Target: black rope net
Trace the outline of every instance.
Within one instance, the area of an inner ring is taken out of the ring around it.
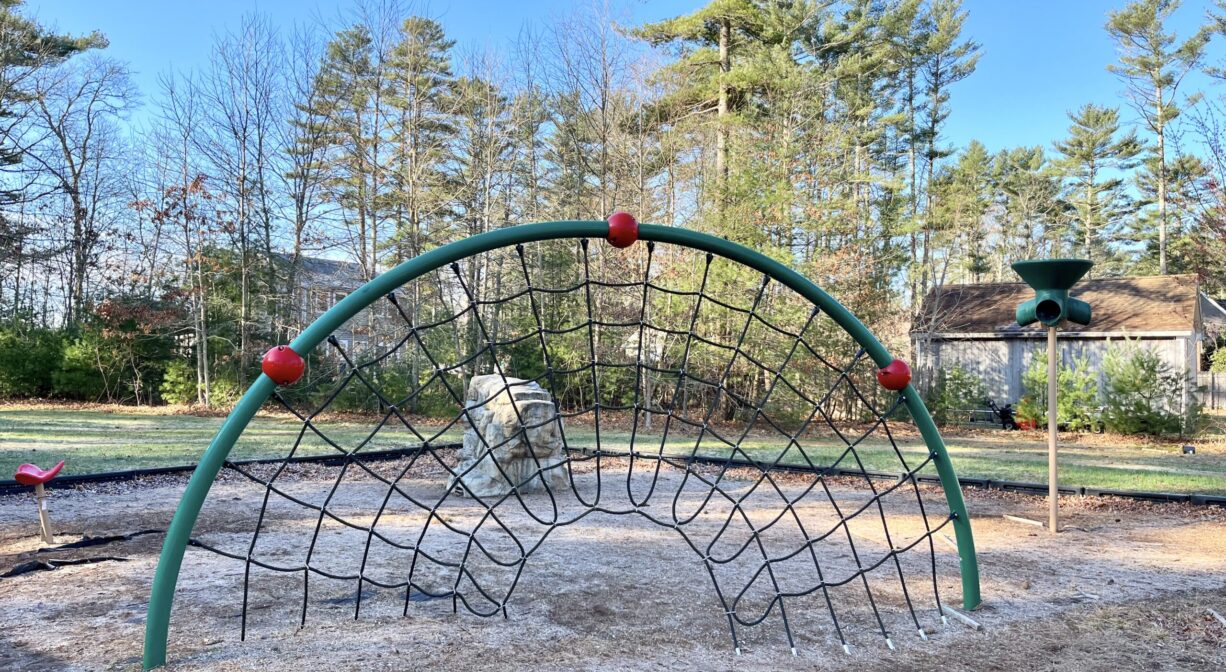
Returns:
[[[241,636],[269,604],[290,605],[298,623],[305,625],[315,603],[352,604],[355,618],[377,601],[410,616],[413,603],[439,600],[479,616],[508,615],[526,566],[551,535],[596,513],[638,516],[678,534],[712,589],[703,599],[687,595],[725,621],[738,654],[756,625],[775,624],[795,653],[798,636],[848,647],[872,636],[892,648],[898,631],[924,639],[941,616],[939,564],[953,569],[957,560],[939,556],[933,540],[952,520],[939,491],[920,482],[936,473],[924,443],[892,420],[906,418],[901,397],[875,384],[873,363],[841,328],[795,292],[735,262],[682,247],[644,243],[619,251],[597,240],[543,242],[492,251],[422,276],[355,317],[308,358],[308,375],[274,397],[301,422],[281,463],[265,466],[226,464],[258,493],[250,514],[203,518],[191,545],[241,562]],[[467,384],[476,375],[494,375],[516,411],[518,431],[497,444],[475,432],[483,453],[550,431],[564,446],[561,459],[536,462],[526,475],[503,474],[514,487],[496,497],[464,492],[458,447],[484,401],[467,398]],[[535,384],[549,392],[552,412],[536,422],[521,414],[520,392]],[[305,470],[295,457],[322,449],[337,460]]]

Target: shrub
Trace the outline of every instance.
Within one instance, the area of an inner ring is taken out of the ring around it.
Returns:
[[[381,412],[382,402],[369,386],[355,375],[335,397],[329,406],[330,410],[341,412]],[[394,375],[390,376],[380,367],[369,367],[362,370],[362,376],[390,401],[398,401],[403,398],[400,376]],[[330,386],[333,390],[349,377],[349,370],[338,370],[334,383]],[[390,388],[383,387],[390,383]]]
[[[400,363],[386,365],[371,371],[372,379],[386,399],[401,405],[401,409],[410,413],[434,417],[451,417],[457,412],[458,406],[445,384],[431,373],[423,371],[419,374],[420,382],[414,383],[408,366]],[[368,396],[362,402],[367,410],[379,410],[379,400],[357,381],[350,384],[359,388]],[[455,379],[447,381],[455,392],[463,397],[466,391],[464,380]],[[422,383],[428,383],[423,391],[418,389]]]
[[[188,361],[184,359],[178,359],[170,362],[166,368],[160,389],[162,399],[168,403],[175,404],[191,404],[196,402],[198,398],[197,387],[197,374],[194,366]]]
[[[63,339],[55,332],[43,329],[33,329],[23,333],[11,328],[0,329],[0,397],[47,397],[53,392],[53,374],[59,368],[63,353]]]
[[[1183,423],[1179,412],[1183,384],[1180,375],[1154,353],[1134,340],[1125,339],[1121,344],[1110,343],[1103,364],[1106,380],[1104,422],[1108,430],[1126,434],[1172,434],[1182,431]]]
[[[60,366],[52,375],[54,393],[60,397],[85,401],[99,401],[110,396],[109,391],[113,388],[112,373],[118,366],[111,350],[105,347],[103,342],[95,333],[87,332],[72,341],[65,347]]]
[[[1210,359],[1210,372],[1226,372],[1226,344],[1221,344],[1213,352]]]
[[[227,408],[235,405],[245,391],[239,384],[236,375],[232,372],[227,372],[221,375],[215,374],[210,380],[210,404]]]
[[[1087,358],[1075,359],[1072,366],[1059,365],[1057,377],[1057,422],[1063,428],[1070,431],[1084,431],[1094,429],[1098,421],[1099,389],[1097,377]],[[1023,396],[1019,404],[1017,413],[1019,420],[1045,425],[1048,421],[1047,416],[1048,401],[1047,396],[1047,357],[1045,348],[1041,353],[1037,353],[1030,366],[1022,375]]]
[[[946,424],[958,419],[954,413],[982,407],[987,396],[986,387],[981,378],[955,364],[953,368],[943,370],[939,373],[931,392],[927,404],[929,409],[937,423]]]

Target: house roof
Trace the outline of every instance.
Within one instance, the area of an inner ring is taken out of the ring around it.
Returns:
[[[1071,291],[1071,295],[1089,303],[1093,313],[1091,324],[1079,330],[1089,332],[1113,332],[1134,334],[1146,332],[1190,332],[1197,328],[1198,308],[1201,298],[1197,277],[1191,274],[1159,276],[1092,279],[1080,281]],[[1043,327],[1037,323],[1028,327],[1019,327],[1015,321],[1015,306],[1033,297],[1034,293],[1024,282],[951,285],[936,288],[926,296],[912,333],[977,334],[1022,334],[1041,331]]]
[[[350,261],[336,260],[316,257],[302,256],[300,260],[302,271],[313,275],[333,277],[339,280],[362,282],[361,268],[359,264]]]
[[[351,290],[363,284],[365,280],[360,265],[352,261],[338,260],[303,255],[299,257],[299,267],[300,271],[299,280],[300,284],[322,287]],[[292,255],[285,253],[280,253],[276,256],[288,265],[292,260]]]
[[[1226,299],[1214,299],[1203,293],[1201,293],[1201,318],[1202,324],[1207,333],[1226,333]]]

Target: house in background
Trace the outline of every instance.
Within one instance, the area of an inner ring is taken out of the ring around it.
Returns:
[[[293,308],[291,332],[300,331],[345,297],[362,286],[366,280],[359,264],[354,262],[306,256],[298,258],[298,268],[294,276],[293,294],[290,301]],[[334,332],[342,348],[348,350],[354,346],[365,346],[369,340],[369,330],[363,319],[356,317]],[[292,256],[283,253],[280,258],[288,266],[292,261]],[[376,309],[383,307],[381,302],[376,302]],[[387,317],[380,312],[379,318]]]
[[[1110,340],[1137,339],[1184,377],[1184,407],[1192,400],[1206,347],[1213,347],[1210,335],[1226,329],[1226,309],[1201,292],[1195,275],[1086,279],[1076,284],[1070,294],[1091,304],[1093,312],[1091,324],[1085,327],[1069,324],[1062,328],[1059,347],[1063,364],[1070,365],[1074,359],[1085,357],[1093,368],[1100,370]],[[939,286],[927,295],[911,333],[917,385],[927,392],[938,371],[959,367],[982,378],[993,401],[1016,404],[1023,394],[1022,376],[1036,357],[1045,358],[1045,329],[1038,324],[1022,328],[1015,323],[1015,306],[1033,297],[1033,290],[1021,282]]]

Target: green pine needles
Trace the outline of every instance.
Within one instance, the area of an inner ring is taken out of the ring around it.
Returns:
[[[1187,431],[1196,412],[1196,399],[1183,399],[1181,374],[1138,339],[1127,339],[1110,342],[1100,365],[1094,366],[1088,357],[1075,358],[1070,365],[1060,364],[1058,376],[1058,424],[1063,431],[1107,431],[1124,434],[1176,435]],[[1036,352],[1031,364],[1023,374],[1023,397],[1018,406],[1018,419],[1042,426],[1047,423],[1047,387],[1046,350]]]

